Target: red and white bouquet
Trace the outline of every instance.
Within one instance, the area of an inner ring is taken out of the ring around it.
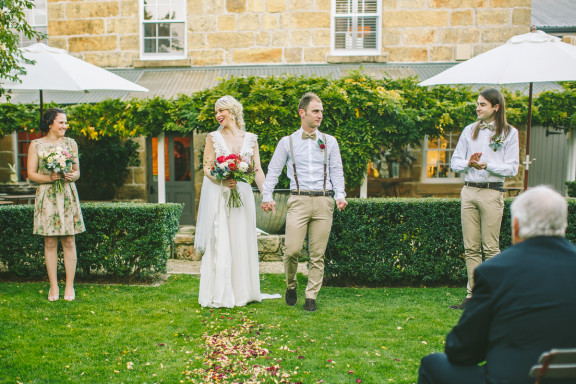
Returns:
[[[228,180],[232,179],[238,181],[244,182],[251,184],[255,177],[254,164],[249,161],[238,154],[231,154],[227,156],[219,156],[212,165],[210,173],[217,180]],[[230,207],[239,207],[243,206],[243,203],[237,189],[235,188],[230,190],[230,196],[226,206]]]
[[[41,163],[45,168],[53,172],[62,174],[63,176],[70,171],[75,163],[75,156],[62,147],[55,147],[51,152],[44,151],[40,151],[38,155],[39,155]],[[64,179],[59,179],[54,182],[54,187],[57,193],[62,193],[64,189]]]

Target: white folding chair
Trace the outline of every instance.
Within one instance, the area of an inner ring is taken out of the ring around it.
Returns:
[[[539,364],[532,366],[530,373],[530,377],[535,378],[535,384],[539,384],[544,378],[549,379],[567,379],[572,378],[576,379],[576,349],[553,349],[543,353],[539,359]]]

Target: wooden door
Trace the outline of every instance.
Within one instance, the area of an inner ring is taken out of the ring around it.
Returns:
[[[166,202],[183,203],[184,207],[181,219],[179,224],[186,225],[191,225],[195,224],[195,196],[194,179],[193,142],[192,135],[166,134],[165,139],[165,166]],[[148,155],[148,178],[149,202],[158,202],[158,180],[157,157],[157,137],[147,139]]]

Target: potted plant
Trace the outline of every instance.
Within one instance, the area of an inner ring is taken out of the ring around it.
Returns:
[[[273,198],[276,204],[275,207],[276,213],[264,212],[260,207],[262,200],[262,196],[257,187],[253,187],[256,209],[256,224],[257,228],[269,234],[283,234],[285,230],[285,226],[287,209],[287,202],[290,195],[290,189],[275,189],[273,193]]]

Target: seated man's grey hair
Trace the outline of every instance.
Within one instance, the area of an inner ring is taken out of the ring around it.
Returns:
[[[540,236],[549,236],[564,237],[567,225],[567,215],[568,211],[566,198],[551,188],[546,186],[537,186],[524,192],[515,198],[511,206],[512,219],[517,218],[519,225],[519,231],[518,236],[523,239],[527,239]]]

